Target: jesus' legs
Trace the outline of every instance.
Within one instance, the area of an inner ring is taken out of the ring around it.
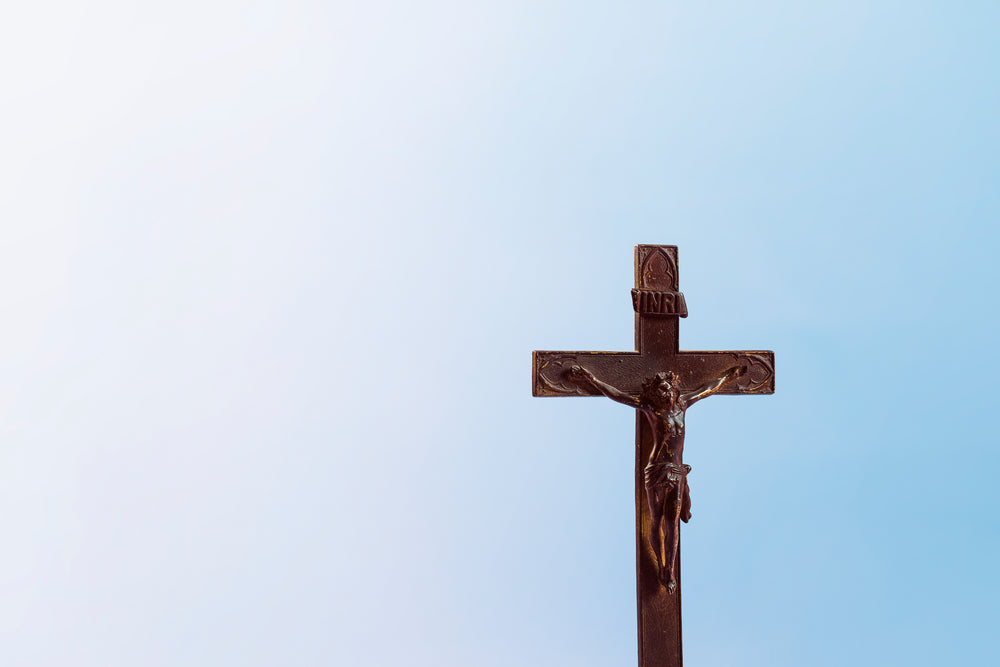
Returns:
[[[680,525],[684,495],[684,480],[678,480],[675,486],[671,489],[670,500],[665,502],[664,513],[664,518],[666,525],[664,540],[664,548],[666,552],[667,570],[670,582],[665,582],[669,593],[673,593],[676,588],[676,562],[679,549],[679,539]]]
[[[646,487],[651,522],[650,527],[649,541],[655,555],[657,568],[657,575],[661,582],[664,580],[664,548],[661,527],[665,509],[664,504],[667,495],[662,488],[654,487]]]
[[[660,523],[663,517],[663,503],[655,489],[646,488],[646,497],[649,502],[649,543],[653,548],[653,553],[656,557],[656,575],[661,581],[663,578],[663,541],[660,535]]]

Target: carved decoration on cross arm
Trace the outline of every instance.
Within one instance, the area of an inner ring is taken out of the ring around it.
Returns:
[[[567,372],[570,367],[578,363],[577,357],[571,355],[567,355],[541,361],[537,374],[537,378],[540,385],[552,392],[563,394],[584,396],[588,395],[581,388],[568,380]]]
[[[736,382],[742,393],[756,393],[773,392],[774,369],[770,358],[766,355],[754,353],[744,354],[732,353],[737,365],[746,367],[747,371]]]

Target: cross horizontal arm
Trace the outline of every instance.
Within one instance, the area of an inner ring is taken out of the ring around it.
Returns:
[[[652,357],[636,352],[539,351],[533,352],[533,396],[600,396],[596,390],[570,381],[566,374],[573,365],[579,365],[590,371],[602,381],[628,393],[638,394],[644,379],[663,371],[673,371],[680,376],[682,386],[687,390],[693,390],[724,375],[730,368],[741,367],[746,370],[736,381],[724,383],[717,394],[770,394],[774,392],[774,356],[772,351],[683,351],[667,357]]]

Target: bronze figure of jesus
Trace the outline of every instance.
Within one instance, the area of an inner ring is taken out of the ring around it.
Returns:
[[[645,380],[639,394],[630,394],[599,380],[589,370],[575,364],[567,370],[567,380],[584,388],[591,388],[615,401],[639,410],[648,421],[653,435],[653,446],[644,471],[645,488],[651,520],[650,545],[655,555],[658,579],[671,595],[677,587],[675,564],[679,547],[680,521],[689,522],[691,504],[687,476],[691,468],[683,462],[685,415],[687,408],[696,402],[717,392],[728,380],[738,378],[746,372],[746,366],[732,367],[722,376],[693,391],[682,392],[679,376],[671,371],[661,372]]]

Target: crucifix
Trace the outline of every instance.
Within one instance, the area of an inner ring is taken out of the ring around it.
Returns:
[[[585,352],[533,351],[533,396],[603,396],[636,409],[635,480],[639,667],[682,667],[680,595],[680,523],[689,521],[691,505],[687,477],[691,467],[683,463],[685,410],[699,400],[715,394],[770,394],[774,392],[774,356],[772,351],[678,351],[678,319],[687,316],[686,302],[678,286],[677,246],[641,245],[634,247],[635,287],[631,292],[635,318],[635,352]]]

